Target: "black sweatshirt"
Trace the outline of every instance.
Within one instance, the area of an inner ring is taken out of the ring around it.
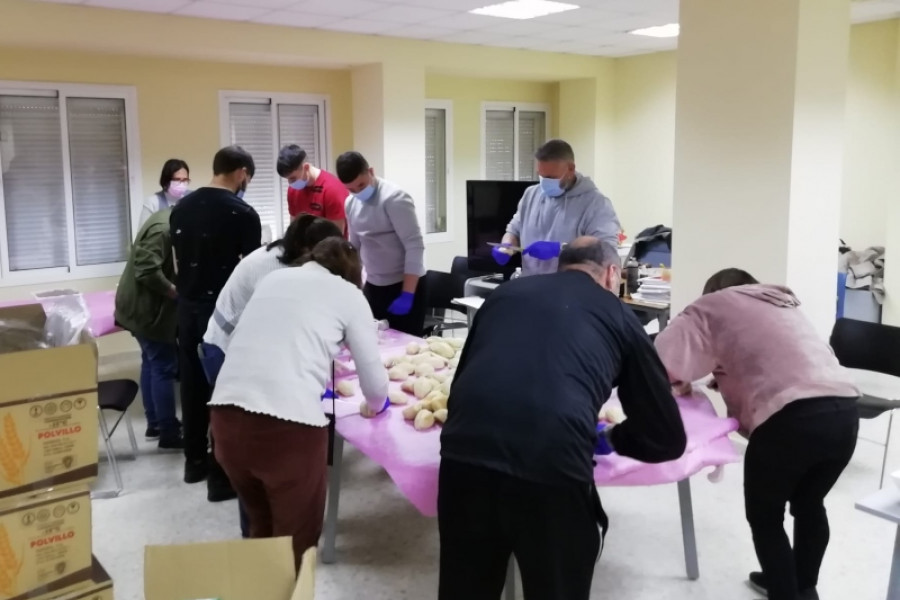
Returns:
[[[671,394],[667,374],[647,334],[629,308],[582,271],[569,271],[517,279],[498,287],[479,310],[467,339],[450,393],[448,419],[441,434],[442,458],[491,469],[530,481],[552,485],[593,481],[593,451],[599,410],[616,385],[627,420],[613,429],[611,438],[618,454],[652,464],[677,459],[685,451],[686,437],[679,410]]]
[[[261,246],[261,223],[257,212],[249,205],[230,191],[221,188],[203,187],[185,197],[173,208],[170,219],[170,230],[178,268],[176,279],[176,286],[179,296],[189,300],[215,302],[223,287],[240,260]]]

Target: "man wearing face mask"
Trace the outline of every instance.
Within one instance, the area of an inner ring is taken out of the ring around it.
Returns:
[[[239,261],[260,247],[262,234],[260,219],[256,211],[241,199],[256,169],[252,156],[239,146],[229,146],[218,151],[213,160],[214,176],[211,183],[184,197],[171,212],[170,227],[177,268],[176,285],[178,296],[177,318],[184,444],[186,461],[184,477],[185,483],[197,483],[208,478],[208,499],[213,502],[226,500],[236,497],[225,474],[208,451],[209,414],[207,406],[212,393],[199,360],[198,350],[219,294]]]
[[[376,319],[387,319],[393,329],[419,336],[423,333],[425,310],[423,282],[424,269],[424,241],[412,198],[395,184],[377,177],[365,158],[359,152],[346,152],[337,159],[336,174],[349,193],[345,208],[350,242],[359,251],[366,274],[364,292]]]
[[[572,147],[565,140],[553,139],[541,146],[535,154],[540,184],[527,189],[520,202],[516,213],[508,225],[500,247],[493,249],[493,255],[498,264],[505,265],[516,247],[523,248],[522,275],[552,273],[556,271],[557,259],[563,246],[580,236],[593,236],[617,248],[620,225],[611,201],[600,192],[592,181],[577,171]]]
[[[514,280],[492,292],[475,316],[449,395],[449,417],[442,430],[438,514],[441,550],[439,600],[499,598],[502,590],[510,555],[514,555],[521,570],[525,598],[587,600],[607,523],[594,482],[593,455],[616,453],[647,463],[660,463],[681,457],[687,440],[679,410],[671,393],[666,371],[638,320],[617,297],[621,264],[615,247],[595,238],[578,238],[561,251],[558,273]],[[622,424],[600,430],[597,414],[615,386],[627,418]]]
[[[345,187],[337,177],[309,163],[306,151],[296,144],[285,145],[280,151],[276,167],[279,176],[286,179],[289,185],[287,193],[288,211],[292,219],[303,213],[310,214],[333,221],[346,234],[345,201],[348,195]]]

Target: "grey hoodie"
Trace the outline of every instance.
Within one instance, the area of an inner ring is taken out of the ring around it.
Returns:
[[[575,184],[561,196],[554,198],[546,196],[538,185],[527,188],[521,200],[516,213],[507,227],[507,232],[518,237],[522,248],[526,248],[535,241],[554,241],[568,243],[580,236],[594,236],[617,247],[620,225],[611,201],[599,191],[591,179],[577,173]],[[523,276],[557,272],[557,259],[542,261],[529,256],[523,256]]]

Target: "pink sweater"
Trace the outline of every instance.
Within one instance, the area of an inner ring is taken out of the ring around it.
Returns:
[[[739,421],[742,432],[749,434],[786,405],[796,400],[826,396],[855,397],[859,395],[847,371],[839,365],[830,347],[820,339],[811,324],[798,309],[799,301],[788,288],[770,285],[744,285],[725,289],[702,297],[685,309],[656,339],[656,347],[673,384],[691,382],[713,373],[730,415]]]

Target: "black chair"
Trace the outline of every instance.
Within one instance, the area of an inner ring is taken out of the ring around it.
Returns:
[[[104,441],[109,464],[114,476],[116,484],[115,490],[97,492],[91,495],[95,498],[110,498],[119,496],[124,488],[118,461],[111,443],[111,437],[124,420],[129,437],[132,450],[132,459],[136,459],[138,448],[133,426],[128,410],[136,398],[140,386],[132,380],[118,379],[120,380],[102,381],[98,383],[98,414],[100,431]],[[110,428],[103,411],[111,411],[119,414]]]
[[[831,345],[840,364],[849,368],[876,372],[900,378],[900,328],[881,324],[842,318],[836,321],[830,340]],[[893,421],[893,411],[900,408],[900,382],[895,397],[885,398],[864,393],[858,400],[859,418],[872,419],[889,412],[888,432],[884,442],[869,440],[885,447],[880,482],[883,485]]]
[[[460,310],[453,304],[452,299],[463,296],[465,279],[451,273],[428,270],[425,276],[426,316],[424,325],[423,336],[440,335],[445,331],[452,330],[464,329],[468,326],[466,321],[455,321],[447,317],[447,311]]]

